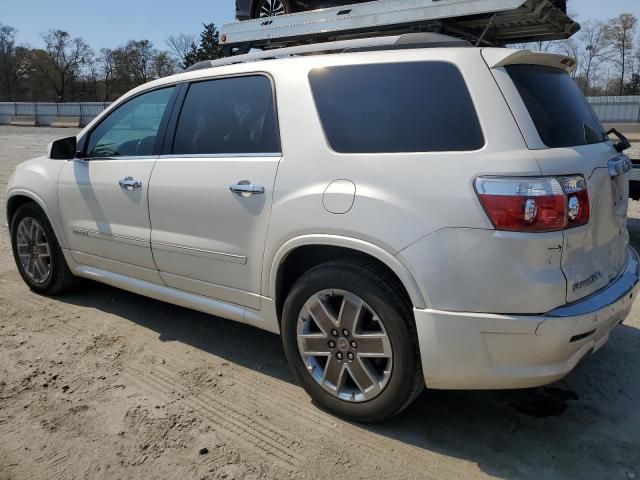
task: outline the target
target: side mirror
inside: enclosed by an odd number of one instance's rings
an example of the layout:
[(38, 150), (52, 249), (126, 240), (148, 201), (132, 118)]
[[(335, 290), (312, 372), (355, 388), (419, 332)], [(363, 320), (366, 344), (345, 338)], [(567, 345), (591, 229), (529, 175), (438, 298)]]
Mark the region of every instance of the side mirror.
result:
[(58, 160), (70, 160), (75, 158), (77, 149), (77, 141), (75, 136), (61, 139), (49, 143), (47, 155), (49, 159)]

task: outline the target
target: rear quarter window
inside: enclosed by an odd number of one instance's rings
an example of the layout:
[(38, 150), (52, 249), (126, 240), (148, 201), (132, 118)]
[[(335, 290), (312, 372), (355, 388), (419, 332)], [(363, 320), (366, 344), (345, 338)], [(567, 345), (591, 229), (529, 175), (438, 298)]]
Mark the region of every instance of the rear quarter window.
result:
[(340, 153), (378, 153), (468, 151), (478, 150), (484, 146), (484, 136), (471, 97), (460, 71), (452, 63), (435, 62), (419, 62), (341, 66), (313, 69), (309, 76), (311, 88), (321, 122), (328, 141), (333, 150)]
[(572, 78), (561, 69), (538, 65), (511, 65), (505, 67), (507, 72), (514, 83), (529, 113), (544, 144), (550, 148), (560, 148), (578, 146), (602, 142), (606, 140), (603, 127), (593, 110)]

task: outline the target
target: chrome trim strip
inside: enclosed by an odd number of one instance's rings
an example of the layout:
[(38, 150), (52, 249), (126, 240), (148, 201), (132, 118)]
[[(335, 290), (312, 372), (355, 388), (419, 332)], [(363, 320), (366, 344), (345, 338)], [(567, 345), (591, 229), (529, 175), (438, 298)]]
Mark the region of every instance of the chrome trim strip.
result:
[(130, 161), (146, 161), (150, 160), (155, 161), (158, 157), (157, 155), (143, 156), (127, 155), (129, 156), (116, 156), (94, 157), (77, 158), (73, 161), (85, 162), (89, 161), (119, 161), (123, 160)]
[(282, 157), (282, 153), (238, 153), (234, 154), (186, 154), (182, 155), (178, 154), (172, 154), (162, 155), (158, 157), (158, 160), (169, 159), (218, 159), (241, 158), (278, 158)]
[(628, 247), (628, 259), (624, 270), (618, 278), (603, 289), (587, 297), (570, 304), (557, 308), (545, 315), (548, 317), (570, 317), (582, 315), (595, 312), (606, 308), (614, 304), (627, 295), (632, 295), (634, 290), (637, 289), (640, 278), (640, 261), (638, 255), (633, 248)]
[(126, 243), (134, 242), (137, 244), (143, 243), (148, 245), (151, 241), (144, 239), (122, 235), (103, 232), (75, 227), (69, 227), (73, 234), (88, 236), (92, 238), (120, 241)]
[(247, 264), (247, 257), (239, 255), (207, 250), (160, 242), (151, 242), (152, 249), (157, 249), (175, 253), (190, 255), (203, 258), (211, 258), (217, 260), (241, 264)]

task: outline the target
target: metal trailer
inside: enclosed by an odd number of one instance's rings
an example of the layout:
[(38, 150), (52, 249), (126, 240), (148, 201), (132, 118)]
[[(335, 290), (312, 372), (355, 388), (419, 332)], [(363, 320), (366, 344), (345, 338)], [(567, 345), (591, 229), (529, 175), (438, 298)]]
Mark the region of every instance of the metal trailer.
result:
[(579, 31), (580, 25), (568, 16), (557, 0), (380, 0), (363, 3), (225, 24), (220, 37), (226, 55), (248, 52), (251, 48), (270, 49), (312, 43), (318, 43), (369, 36), (394, 35), (413, 32), (432, 32), (450, 35), (467, 40), (476, 45), (498, 46), (507, 44), (566, 39)]

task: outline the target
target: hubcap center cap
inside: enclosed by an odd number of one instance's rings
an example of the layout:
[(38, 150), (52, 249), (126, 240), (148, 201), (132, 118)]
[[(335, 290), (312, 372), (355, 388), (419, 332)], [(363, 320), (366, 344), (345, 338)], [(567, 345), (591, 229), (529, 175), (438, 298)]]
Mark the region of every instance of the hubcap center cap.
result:
[(347, 339), (343, 337), (341, 337), (337, 342), (337, 346), (340, 351), (345, 352), (348, 350), (349, 350), (349, 343)]

